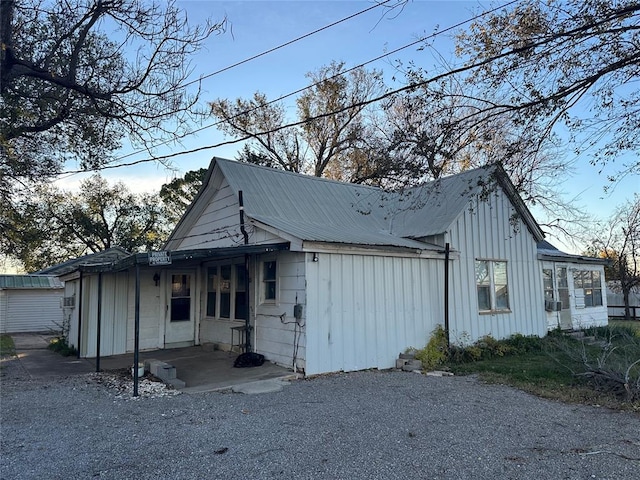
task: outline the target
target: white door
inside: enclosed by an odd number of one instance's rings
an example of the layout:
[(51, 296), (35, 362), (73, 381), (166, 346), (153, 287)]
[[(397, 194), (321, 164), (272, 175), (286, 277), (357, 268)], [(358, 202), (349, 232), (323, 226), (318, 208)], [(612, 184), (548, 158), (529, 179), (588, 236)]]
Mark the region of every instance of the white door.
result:
[(192, 272), (171, 272), (168, 277), (169, 281), (169, 291), (167, 297), (168, 300), (165, 336), (165, 347), (174, 347), (189, 346), (194, 344), (195, 332), (195, 314), (194, 310), (193, 283), (194, 276)]

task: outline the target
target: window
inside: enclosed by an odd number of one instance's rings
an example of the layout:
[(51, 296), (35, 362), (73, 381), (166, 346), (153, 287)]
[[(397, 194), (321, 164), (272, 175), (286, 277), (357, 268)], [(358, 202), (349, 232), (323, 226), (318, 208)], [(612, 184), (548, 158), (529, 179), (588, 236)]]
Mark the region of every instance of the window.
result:
[(236, 265), (236, 277), (235, 300), (235, 318), (240, 319), (247, 320), (247, 297), (245, 281), (245, 269), (244, 265)]
[(567, 310), (570, 308), (569, 297), (569, 292), (567, 276), (567, 267), (557, 267), (556, 271), (557, 279), (558, 296), (560, 301), (562, 304), (562, 310)]
[(553, 269), (543, 269), (543, 282), (544, 294), (545, 300), (553, 300), (554, 298)]
[(244, 264), (226, 264), (228, 265), (211, 266), (207, 270), (206, 315), (209, 317), (227, 319), (246, 320), (247, 316), (247, 301), (248, 297), (246, 289), (246, 277)]
[(574, 289), (582, 289), (584, 293), (584, 306), (589, 307), (602, 306), (602, 283), (600, 271), (575, 271), (573, 275), (574, 277)]
[(190, 275), (179, 274), (177, 275), (172, 275), (171, 304), (170, 320), (173, 322), (178, 321), (190, 321), (190, 305), (191, 301), (190, 292)]
[(508, 285), (507, 276), (507, 262), (501, 261), (476, 260), (475, 267), (478, 303), (480, 311), (504, 311), (509, 310)]
[(263, 282), (264, 288), (263, 292), (264, 296), (263, 299), (267, 302), (275, 302), (277, 289), (276, 288), (276, 261), (268, 261), (263, 263)]
[(218, 282), (217, 267), (208, 267), (207, 284), (207, 298), (206, 315), (212, 317), (216, 317), (216, 302), (217, 298)]
[(220, 311), (219, 313), (221, 318), (230, 318), (231, 310), (231, 265), (224, 265), (220, 267)]

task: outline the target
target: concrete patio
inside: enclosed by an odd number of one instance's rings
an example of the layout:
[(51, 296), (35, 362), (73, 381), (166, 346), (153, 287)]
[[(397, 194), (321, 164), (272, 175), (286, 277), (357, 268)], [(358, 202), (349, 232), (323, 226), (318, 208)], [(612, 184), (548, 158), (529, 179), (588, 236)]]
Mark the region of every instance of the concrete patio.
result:
[[(215, 350), (210, 345), (140, 352), (139, 362), (154, 359), (175, 366), (177, 378), (187, 384), (179, 390), (186, 393), (193, 393), (232, 389), (236, 391), (248, 390), (248, 393), (264, 390), (270, 385), (297, 378), (292, 371), (266, 361), (262, 366), (246, 368), (234, 368), (233, 364), (238, 354)], [(72, 357), (64, 357), (47, 349), (51, 336), (44, 334), (12, 334), (18, 358), (31, 377), (38, 378), (96, 372), (96, 359), (88, 359)], [(130, 369), (133, 364), (133, 353), (128, 354), (100, 358), (100, 371), (123, 369)]]

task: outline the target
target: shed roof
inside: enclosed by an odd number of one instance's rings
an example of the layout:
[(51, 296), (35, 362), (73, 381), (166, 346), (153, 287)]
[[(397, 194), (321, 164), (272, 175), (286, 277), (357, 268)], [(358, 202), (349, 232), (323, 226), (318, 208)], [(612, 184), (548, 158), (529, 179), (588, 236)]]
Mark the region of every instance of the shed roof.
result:
[(37, 275), (33, 274), (29, 275), (16, 275), (0, 274), (0, 289), (58, 289), (63, 288), (63, 285), (57, 277), (50, 275)]

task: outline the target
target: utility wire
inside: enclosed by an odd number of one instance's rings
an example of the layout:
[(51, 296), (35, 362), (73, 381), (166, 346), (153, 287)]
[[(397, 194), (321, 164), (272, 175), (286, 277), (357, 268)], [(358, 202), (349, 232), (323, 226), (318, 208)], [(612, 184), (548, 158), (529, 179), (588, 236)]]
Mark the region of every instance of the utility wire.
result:
[[(156, 156), (114, 165), (104, 165), (100, 170), (112, 169), (156, 161), (165, 160), (179, 156), (239, 143), (255, 137), (277, 132), (284, 129), (299, 126), (355, 108), (362, 107), (378, 102), (400, 93), (424, 86), (444, 78), (485, 65), (496, 58), (492, 58), (477, 63), (451, 70), (423, 81), (407, 85), (371, 99), (349, 105), (334, 111), (324, 113), (298, 121), (279, 126), (272, 129), (215, 144), (160, 156)], [(277, 98), (271, 101), (238, 114), (231, 118), (248, 114), (267, 105), (277, 102), (322, 84), (324, 81), (333, 79), (417, 44), (433, 38), (513, 4), (518, 3), (519, 0), (513, 0), (493, 9), (489, 10), (422, 38), (367, 61), (333, 76)], [(226, 122), (222, 120), (193, 131), (191, 135)], [(64, 172), (60, 175), (70, 175), (87, 172), (84, 170), (73, 170)], [(141, 150), (115, 159), (117, 161), (145, 151)], [(497, 58), (501, 58), (517, 51), (511, 50), (500, 54)], [(531, 46), (526, 46), (516, 50), (518, 51)], [(170, 142), (167, 141), (159, 146)]]
[[(379, 7), (388, 4), (391, 0), (382, 0), (374, 5), (365, 9), (348, 16), (308, 33), (245, 59), (198, 78), (185, 84), (183, 87), (187, 87), (203, 80), (232, 69), (273, 52), (316, 34)], [(222, 122), (218, 122), (197, 129), (184, 134), (179, 138), (183, 138), (220, 124)], [(123, 155), (113, 161), (117, 161), (147, 151), (143, 149)], [(156, 148), (170, 143), (175, 140), (169, 139), (150, 148)], [(402, 0), (395, 0), (397, 5), (391, 5), (390, 8), (394, 8), (398, 5), (402, 3)], [(273, 101), (276, 101), (285, 98), (299, 92), (294, 92)]]

